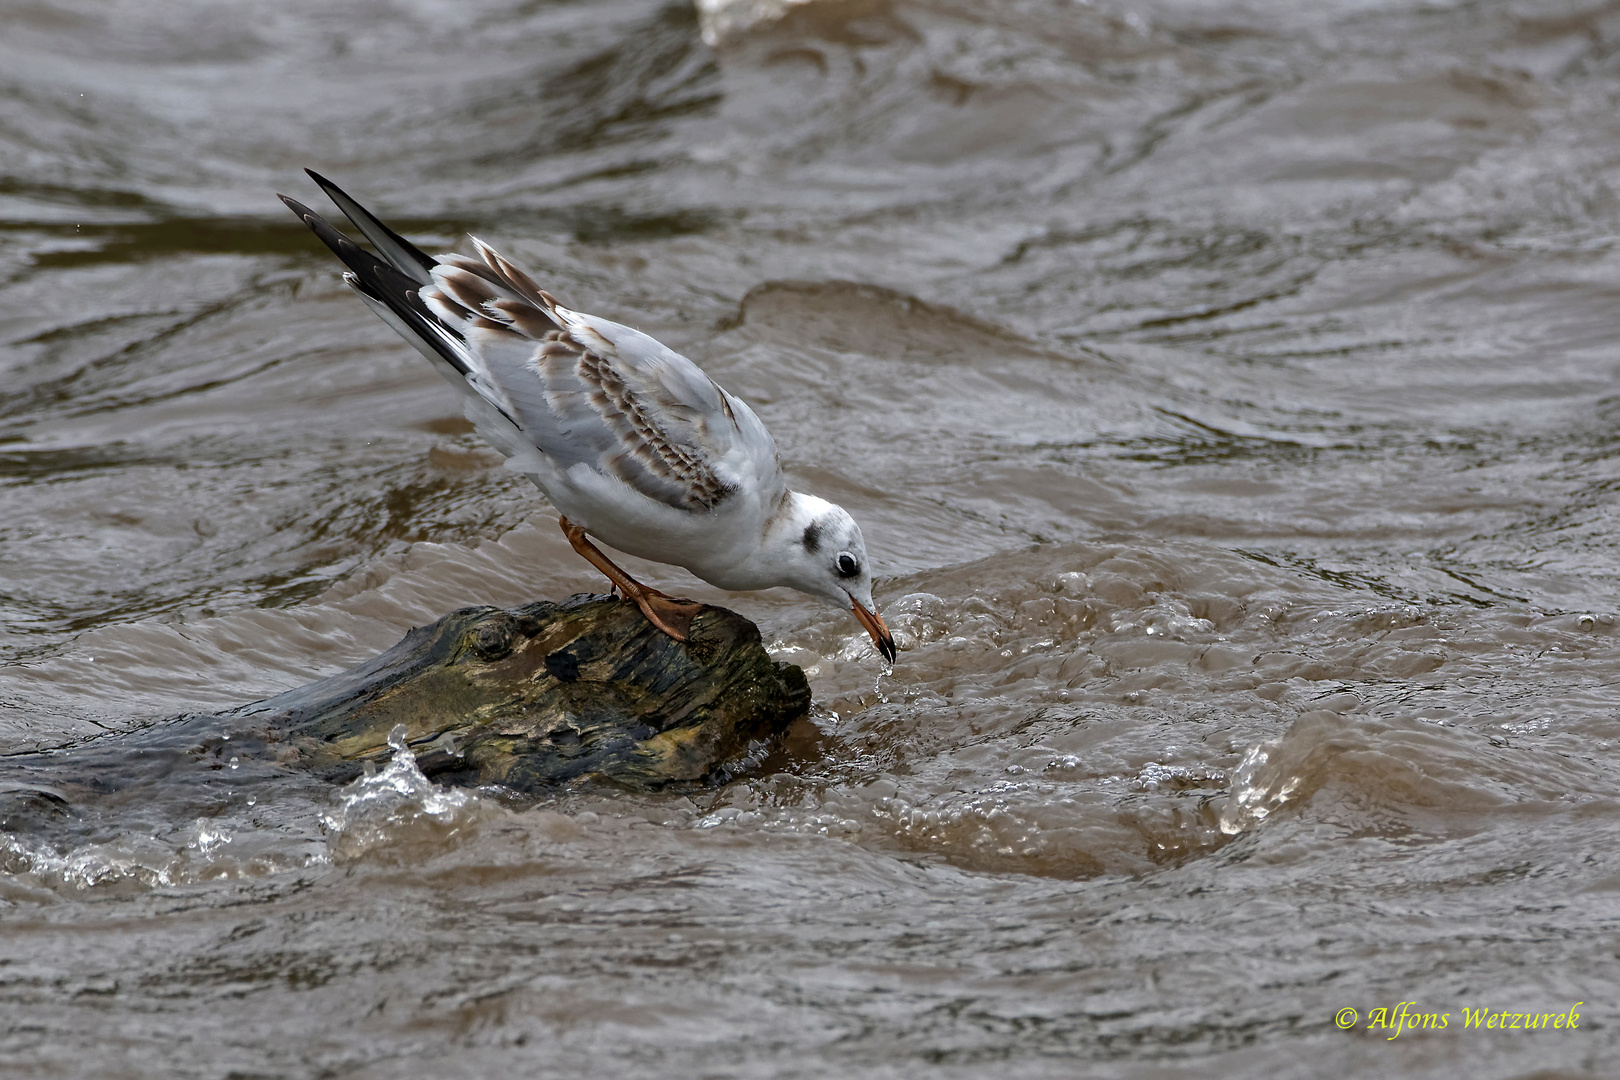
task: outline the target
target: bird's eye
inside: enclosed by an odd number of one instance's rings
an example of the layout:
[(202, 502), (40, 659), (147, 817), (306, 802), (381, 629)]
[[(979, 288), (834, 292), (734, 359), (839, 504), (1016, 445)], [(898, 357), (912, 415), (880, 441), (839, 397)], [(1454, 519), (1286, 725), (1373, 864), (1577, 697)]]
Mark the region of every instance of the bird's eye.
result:
[(860, 566), (858, 562), (853, 556), (846, 552), (838, 555), (836, 562), (837, 573), (842, 577), (847, 578), (856, 576), (859, 572)]

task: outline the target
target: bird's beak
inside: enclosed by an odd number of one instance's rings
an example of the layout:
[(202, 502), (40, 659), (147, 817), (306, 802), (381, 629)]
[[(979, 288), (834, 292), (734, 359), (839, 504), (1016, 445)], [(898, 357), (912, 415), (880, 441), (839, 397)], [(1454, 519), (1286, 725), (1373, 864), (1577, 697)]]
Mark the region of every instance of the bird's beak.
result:
[(869, 634), (878, 650), (891, 665), (896, 661), (897, 651), (892, 637), (880, 615), (863, 607), (860, 602), (852, 599), (852, 611), (857, 619)]

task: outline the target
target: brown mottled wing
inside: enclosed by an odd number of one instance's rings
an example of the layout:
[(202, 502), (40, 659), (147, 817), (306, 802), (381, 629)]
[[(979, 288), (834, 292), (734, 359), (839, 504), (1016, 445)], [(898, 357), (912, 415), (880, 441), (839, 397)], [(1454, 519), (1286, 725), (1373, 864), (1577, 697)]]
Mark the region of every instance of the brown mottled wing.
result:
[(581, 466), (615, 478), (644, 496), (686, 511), (714, 510), (745, 485), (764, 499), (773, 499), (784, 487), (773, 440), (751, 410), (708, 378), (695, 364), (638, 330), (563, 308), (523, 273), (487, 246), (476, 241), (482, 260), (446, 255), (433, 270), (434, 286), (422, 289), (422, 300), (465, 340), (473, 373), (466, 378), (476, 392), (513, 420), (554, 467), (568, 472)]

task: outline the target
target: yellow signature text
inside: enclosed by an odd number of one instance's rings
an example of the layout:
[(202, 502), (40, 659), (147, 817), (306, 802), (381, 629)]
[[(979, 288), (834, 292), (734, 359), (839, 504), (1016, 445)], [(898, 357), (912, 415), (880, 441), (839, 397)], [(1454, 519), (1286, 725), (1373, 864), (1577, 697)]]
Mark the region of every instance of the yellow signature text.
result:
[(1449, 1029), (1455, 1018), (1462, 1030), (1519, 1031), (1572, 1030), (1580, 1028), (1578, 1008), (1585, 1002), (1578, 1002), (1561, 1012), (1517, 1012), (1484, 1007), (1460, 1007), (1458, 1012), (1431, 1012), (1422, 1010), (1417, 1001), (1403, 1001), (1394, 1006), (1380, 1006), (1369, 1010), (1364, 1026), (1359, 1011), (1352, 1007), (1341, 1008), (1334, 1015), (1335, 1026), (1347, 1030), (1363, 1025), (1364, 1029), (1390, 1032), (1385, 1038), (1391, 1042), (1405, 1032)]

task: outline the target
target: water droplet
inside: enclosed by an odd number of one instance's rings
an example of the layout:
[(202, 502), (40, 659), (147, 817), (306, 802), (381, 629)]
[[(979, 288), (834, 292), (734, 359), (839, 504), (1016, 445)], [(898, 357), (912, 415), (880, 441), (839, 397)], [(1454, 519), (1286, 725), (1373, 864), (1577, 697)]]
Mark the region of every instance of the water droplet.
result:
[(239, 768), (239, 759), (234, 756), (229, 759), (229, 769), (235, 770)]

